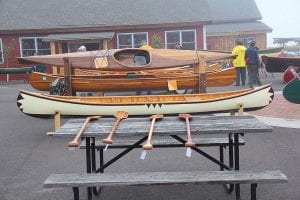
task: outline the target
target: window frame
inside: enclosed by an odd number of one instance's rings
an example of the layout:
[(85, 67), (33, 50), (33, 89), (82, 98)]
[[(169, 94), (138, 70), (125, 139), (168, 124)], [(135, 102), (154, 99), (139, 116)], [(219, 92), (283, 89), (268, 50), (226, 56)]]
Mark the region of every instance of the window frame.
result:
[[(244, 36), (246, 37), (240, 36), (242, 37), (238, 37), (234, 38), (234, 43), (235, 45), (237, 41), (242, 41), (245, 47), (246, 46), (247, 47), (250, 41), (256, 41), (256, 37), (254, 36)], [(244, 42), (246, 39), (246, 44), (244, 44)]]
[(0, 38), (0, 57), (1, 61), (0, 59), (0, 64), (2, 64), (6, 61), (4, 61), (3, 48), (2, 38)]
[[(35, 52), (38, 52), (40, 50), (49, 50), (51, 53), (50, 42), (49, 45), (49, 49), (38, 49), (38, 39), (43, 39), (43, 37), (20, 37), (19, 40), (20, 54), (22, 58), (23, 56), (23, 51), (22, 40), (25, 39), (34, 39), (34, 45), (35, 49), (34, 47)], [(49, 54), (42, 54), (45, 55), (51, 55)]]
[(149, 44), (148, 41), (149, 41), (148, 38), (148, 32), (130, 32), (126, 33), (117, 33), (117, 48), (120, 48), (119, 37), (121, 35), (130, 35), (131, 37), (131, 47), (128, 48), (135, 48), (134, 45), (134, 35), (141, 34), (146, 34), (146, 41), (147, 45)]
[(183, 42), (182, 39), (182, 33), (185, 32), (194, 32), (194, 49), (192, 50), (196, 50), (197, 48), (197, 34), (196, 29), (190, 29), (186, 30), (173, 30), (165, 31), (165, 49), (167, 49), (168, 44), (172, 44), (173, 43), (168, 43), (167, 33), (174, 32), (179, 32), (179, 41), (180, 39), (179, 43), (182, 47), (183, 45), (181, 44), (186, 43), (191, 43), (189, 42)]

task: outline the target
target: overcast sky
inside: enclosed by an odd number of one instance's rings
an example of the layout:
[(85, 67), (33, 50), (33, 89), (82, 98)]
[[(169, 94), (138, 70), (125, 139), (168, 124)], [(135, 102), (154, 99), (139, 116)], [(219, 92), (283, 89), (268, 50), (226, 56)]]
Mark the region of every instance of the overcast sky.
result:
[(273, 29), (272, 33), (268, 33), (268, 46), (274, 46), (273, 42), (273, 38), (282, 37), (300, 37), (300, 0), (255, 0), (258, 7), (262, 16), (262, 22), (269, 26)]

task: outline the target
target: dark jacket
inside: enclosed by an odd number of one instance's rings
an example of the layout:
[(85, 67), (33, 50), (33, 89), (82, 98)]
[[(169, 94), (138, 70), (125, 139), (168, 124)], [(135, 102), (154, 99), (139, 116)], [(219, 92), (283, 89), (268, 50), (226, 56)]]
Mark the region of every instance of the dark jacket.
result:
[(247, 65), (253, 65), (260, 66), (260, 62), (258, 54), (258, 51), (256, 47), (252, 46), (251, 46), (247, 48), (245, 55), (245, 60), (248, 60)]

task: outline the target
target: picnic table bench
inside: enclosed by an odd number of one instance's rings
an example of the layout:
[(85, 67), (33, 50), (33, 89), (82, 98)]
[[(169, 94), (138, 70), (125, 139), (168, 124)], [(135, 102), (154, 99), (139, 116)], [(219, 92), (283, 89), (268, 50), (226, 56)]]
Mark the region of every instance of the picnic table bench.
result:
[(132, 173), (119, 173), (89, 174), (53, 174), (48, 177), (44, 183), (44, 187), (47, 188), (66, 187), (73, 188), (74, 196), (74, 200), (79, 200), (79, 187), (108, 186), (119, 186), (124, 185), (128, 186), (143, 185), (160, 185), (183, 184), (251, 184), (251, 200), (256, 200), (256, 189), (258, 184), (275, 183), (283, 183), (287, 182), (287, 178), (281, 171), (275, 170), (274, 171), (268, 170), (264, 171), (200, 171), (178, 172), (154, 172)]

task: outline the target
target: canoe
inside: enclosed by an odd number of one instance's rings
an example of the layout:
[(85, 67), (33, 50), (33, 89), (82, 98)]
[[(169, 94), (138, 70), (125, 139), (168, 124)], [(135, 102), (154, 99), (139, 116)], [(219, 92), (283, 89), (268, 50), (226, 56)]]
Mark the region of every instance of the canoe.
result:
[(108, 70), (135, 70), (135, 71), (143, 69), (144, 70), (154, 69), (175, 67), (198, 64), (201, 57), (205, 56), (207, 62), (210, 62), (225, 59), (232, 59), (237, 56), (229, 54), (201, 51), (182, 50), (170, 49), (147, 49), (133, 48), (131, 49), (116, 49), (92, 51), (61, 54), (47, 55), (31, 56), (18, 58), (19, 62), (24, 63), (37, 63), (53, 65), (60, 67), (64, 66), (64, 58), (68, 58), (74, 68), (96, 68)]
[[(163, 73), (165, 74), (167, 73), (168, 75), (172, 73), (176, 74), (185, 73), (186, 73), (186, 71), (192, 70), (194, 69), (189, 66), (184, 66), (180, 67), (176, 67), (163, 69), (143, 70), (135, 70), (133, 71), (129, 70), (125, 71), (123, 70), (119, 71), (115, 70), (107, 70), (95, 68), (96, 69), (81, 69), (75, 68), (74, 70), (74, 74), (77, 75), (126, 75), (130, 73), (139, 74), (150, 74), (148, 73), (159, 74)], [(206, 72), (210, 72), (219, 71), (223, 68), (221, 66), (219, 63), (216, 63), (206, 66)], [(59, 73), (60, 75), (64, 75), (63, 70), (63, 68), (62, 68)]]
[(265, 66), (267, 72), (273, 73), (283, 72), (291, 65), (300, 67), (300, 57), (278, 57), (266, 56), (262, 56), (261, 59)]
[[(273, 48), (263, 49), (259, 49), (258, 52), (258, 54), (270, 54), (277, 53), (282, 51), (284, 47), (275, 47)], [(214, 50), (202, 50), (205, 51), (213, 52), (222, 53), (229, 53), (230, 55), (231, 51), (230, 51)]]
[[(193, 70), (180, 70), (177, 75), (173, 70), (164, 70), (160, 73), (153, 73), (137, 74), (133, 73), (112, 75), (85, 75), (71, 76), (72, 84), (72, 88), (74, 91), (83, 92), (112, 91), (124, 91), (151, 90), (169, 90), (172, 85), (176, 84), (177, 88), (174, 89), (192, 89), (196, 88), (199, 81), (199, 74), (194, 73)], [(228, 68), (217, 71), (206, 73), (206, 86), (211, 87), (224, 86), (228, 86), (233, 84), (236, 78), (236, 73), (234, 68)], [(62, 78), (64, 77), (45, 73), (32, 72), (29, 78), (29, 82), (34, 89), (42, 91), (48, 91), (51, 83), (59, 77)]]
[(252, 89), (248, 89), (224, 92), (213, 93), (193, 94), (161, 95), (139, 96), (103, 96), (99, 97), (89, 96), (85, 97), (77, 96), (59, 96), (43, 94), (20, 90), (17, 100), (17, 105), (22, 112), (28, 115), (36, 117), (48, 117), (53, 116), (55, 112), (60, 112), (61, 115), (66, 116), (88, 116), (92, 115), (113, 116), (116, 111), (124, 111), (128, 112), (129, 116), (158, 114), (175, 115), (179, 113), (211, 113), (235, 111), (238, 109), (240, 104), (243, 104), (244, 111), (250, 111), (260, 109), (270, 104), (274, 97), (274, 93), (270, 84), (262, 86)]
[(283, 95), (286, 100), (292, 103), (299, 104), (300, 104), (300, 81), (299, 76), (297, 73), (293, 80), (290, 81), (284, 86), (283, 91)]
[(283, 79), (284, 83), (288, 83), (289, 81), (293, 80), (296, 75), (300, 73), (300, 67), (288, 66), (288, 67), (284, 72)]
[(0, 74), (23, 74), (30, 73), (32, 72), (32, 68), (30, 67), (24, 67), (20, 68), (0, 68)]

